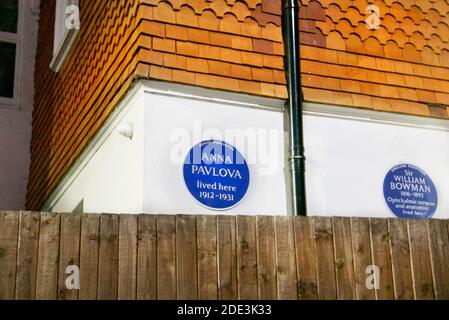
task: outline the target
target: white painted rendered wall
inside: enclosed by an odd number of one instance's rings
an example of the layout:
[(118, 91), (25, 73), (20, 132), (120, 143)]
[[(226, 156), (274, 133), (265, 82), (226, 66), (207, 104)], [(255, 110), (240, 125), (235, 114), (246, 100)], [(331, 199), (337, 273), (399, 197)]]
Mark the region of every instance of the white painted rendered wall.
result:
[[(93, 141), (87, 153), (77, 163), (49, 200), (44, 210), (72, 211), (83, 198), (86, 212), (179, 214), (288, 215), (288, 188), (285, 179), (285, 131), (282, 101), (256, 98), (247, 96), (159, 82), (141, 82), (117, 109), (102, 134)], [(309, 216), (392, 217), (383, 197), (383, 181), (388, 171), (396, 165), (404, 163), (416, 165), (428, 173), (438, 189), (439, 203), (435, 218), (449, 218), (449, 199), (445, 196), (449, 191), (449, 125), (447, 121), (323, 105), (305, 104), (305, 142), (307, 162), (307, 189)], [(225, 212), (212, 211), (198, 204), (188, 191), (183, 180), (182, 161), (189, 150), (200, 141), (218, 138), (232, 144), (248, 159), (251, 175), (251, 183), (247, 196), (237, 207)], [(222, 134), (229, 129), (272, 131), (277, 133), (276, 138), (267, 144), (275, 147), (268, 176), (266, 162), (255, 159), (248, 149), (249, 140), (229, 141)], [(117, 126), (132, 123), (135, 130), (133, 140), (128, 140), (117, 133)], [(180, 137), (186, 134), (189, 139), (186, 145), (179, 148)], [(198, 126), (202, 128), (198, 136)]]
[[(215, 99), (210, 99), (212, 91), (199, 91), (198, 93), (192, 92), (193, 97), (186, 95), (171, 95), (149, 92), (143, 96), (141, 101), (145, 109), (145, 123), (144, 212), (154, 213), (173, 214), (179, 213), (200, 214), (259, 215), (283, 215), (287, 214), (286, 187), (284, 176), (284, 123), (283, 102), (278, 100), (252, 99), (244, 95), (221, 95), (216, 93)], [(207, 140), (220, 140), (235, 146), (248, 162), (251, 178), (249, 189), (244, 199), (235, 207), (226, 211), (213, 211), (199, 204), (189, 192), (184, 181), (182, 168), (187, 154), (193, 146)]]
[(33, 107), (34, 89), (33, 81), (37, 35), (37, 25), (39, 1), (33, 0), (20, 0), (21, 11), (19, 13), (19, 24), (18, 33), (19, 39), (16, 72), (17, 99), (10, 103), (0, 103), (0, 210), (19, 210), (25, 208), (25, 204), (29, 164), (29, 151), (31, 136), (31, 116)]
[[(143, 106), (134, 100), (128, 102), (124, 108), (112, 118), (97, 139), (91, 146), (79, 165), (75, 166), (69, 174), (67, 179), (62, 188), (52, 201), (53, 203), (46, 210), (50, 209), (55, 212), (72, 212), (82, 200), (84, 205), (83, 212), (96, 213), (143, 213), (143, 161), (144, 117)], [(134, 134), (131, 140), (119, 133), (121, 125), (133, 124)]]
[[(170, 155), (177, 142), (172, 140), (172, 134), (179, 130), (192, 131), (193, 122), (201, 122), (206, 134), (198, 139), (193, 138), (182, 153), (182, 161), (194, 142), (214, 137), (207, 134), (207, 129), (214, 128), (220, 132), (226, 129), (271, 129), (276, 131), (274, 144), (281, 149), (273, 151), (275, 168), (270, 167), (270, 163), (265, 160), (263, 169), (275, 172), (267, 176), (254, 164), (250, 164), (252, 183), (247, 196), (239, 206), (225, 213), (230, 214), (286, 214), (283, 148), (283, 122), (282, 101), (263, 99), (203, 90), (195, 93), (193, 88), (146, 81), (146, 85), (138, 85), (115, 111), (111, 118), (67, 175), (47, 202), (43, 209), (58, 212), (72, 212), (82, 200), (84, 204), (83, 211), (93, 213), (142, 213), (175, 214), (181, 213), (200, 214), (212, 214), (216, 213), (197, 204), (186, 188), (182, 175), (182, 163), (173, 163)], [(134, 131), (133, 140), (126, 139), (118, 133), (120, 126), (132, 124)], [(246, 148), (241, 141), (236, 144), (241, 152)], [(239, 99), (244, 99), (248, 102), (243, 106)], [(221, 97), (221, 100), (211, 99), (212, 96)]]
[(434, 182), (438, 192), (439, 201), (437, 210), (433, 218), (449, 218), (449, 136), (449, 122), (445, 121), (372, 112), (361, 112), (357, 114), (356, 110), (347, 110), (353, 113), (352, 117), (320, 112), (308, 112), (305, 118), (305, 142), (307, 161), (307, 190), (310, 215), (372, 217), (395, 217), (387, 207), (383, 193), (383, 182), (388, 171), (399, 164), (412, 164), (424, 170)]

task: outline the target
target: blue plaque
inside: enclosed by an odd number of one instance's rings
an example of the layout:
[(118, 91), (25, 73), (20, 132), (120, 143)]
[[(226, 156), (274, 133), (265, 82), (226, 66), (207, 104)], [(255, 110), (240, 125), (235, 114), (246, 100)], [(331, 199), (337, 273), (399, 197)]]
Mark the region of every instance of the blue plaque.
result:
[(435, 214), (438, 203), (438, 197), (436, 188), (432, 180), (422, 169), (410, 164), (401, 164), (391, 169), (386, 175), (383, 186), (384, 196), (388, 206), (395, 216), (402, 218), (430, 218)]
[(250, 180), (250, 172), (246, 161), (240, 152), (234, 147), (222, 141), (211, 140), (202, 142), (191, 149), (186, 158), (183, 168), (183, 172), (185, 183), (189, 191), (192, 195), (199, 203), (208, 208), (214, 210), (228, 210), (234, 207), (240, 203), (248, 191)]

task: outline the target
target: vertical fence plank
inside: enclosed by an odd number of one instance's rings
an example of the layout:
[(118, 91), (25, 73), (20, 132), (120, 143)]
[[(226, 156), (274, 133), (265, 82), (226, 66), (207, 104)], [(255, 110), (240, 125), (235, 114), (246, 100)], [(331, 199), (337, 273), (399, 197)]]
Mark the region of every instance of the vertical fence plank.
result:
[(334, 218), (333, 221), (334, 247), (334, 253), (336, 272), (336, 278), (338, 299), (343, 300), (351, 300), (355, 299), (355, 281), (352, 243), (351, 222), (349, 218)]
[(100, 216), (95, 214), (82, 214), (81, 231), (80, 264), (80, 289), (79, 296), (80, 300), (95, 300), (97, 297), (98, 272), (99, 254), (100, 230)]
[(408, 229), (410, 240), (410, 251), (412, 271), (413, 286), (415, 299), (422, 300), (430, 300), (434, 299), (432, 272), (430, 257), (428, 236), (427, 231), (427, 220), (419, 219), (408, 220)]
[(79, 290), (75, 289), (69, 289), (66, 284), (66, 279), (71, 275), (66, 273), (66, 267), (74, 265), (78, 267), (80, 266), (80, 244), (81, 222), (81, 215), (77, 214), (62, 214), (61, 217), (60, 253), (59, 264), (58, 291), (58, 300), (77, 300), (79, 297)]
[(438, 300), (445, 300), (449, 299), (449, 274), (448, 270), (449, 262), (449, 245), (448, 232), (446, 224), (446, 221), (440, 220), (428, 220), (428, 231), (430, 243), (430, 251), (432, 266), (433, 276), (435, 287), (435, 298)]
[(380, 274), (380, 288), (375, 290), (376, 300), (394, 300), (395, 296), (394, 297), (393, 279), (390, 250), (389, 241), (388, 224), (385, 219), (370, 219), (370, 225), (372, 245), (372, 258), (373, 264), (379, 268)]
[(237, 249), (236, 240), (236, 218), (229, 216), (217, 216), (218, 257), (219, 283), (219, 300), (235, 300), (238, 298), (237, 279), (237, 256), (236, 247)]
[(274, 300), (278, 299), (277, 291), (276, 272), (276, 243), (274, 223), (274, 217), (257, 217), (257, 232), (258, 280), (258, 298), (262, 300)]
[(176, 300), (177, 298), (176, 260), (176, 216), (159, 216), (157, 220), (157, 278), (158, 282), (157, 291), (159, 300)]
[(14, 300), (15, 285), (17, 254), (17, 247), (19, 227), (19, 217), (16, 213), (10, 212), (0, 212), (0, 300)]
[(316, 255), (313, 231), (313, 219), (302, 217), (293, 217), (296, 254), (296, 262), (298, 285), (298, 294), (300, 299), (305, 300), (314, 300), (318, 298), (317, 283)]
[(356, 298), (358, 300), (371, 300), (375, 298), (374, 294), (374, 290), (369, 290), (366, 285), (366, 280), (369, 275), (366, 272), (368, 266), (372, 265), (371, 245), (369, 220), (360, 218), (351, 218), (351, 225), (352, 241), (353, 247), (355, 280)]
[(197, 300), (197, 295), (198, 283), (197, 279), (198, 271), (197, 267), (196, 224), (196, 216), (177, 216), (176, 241), (177, 263), (177, 285), (178, 299), (185, 300)]
[(316, 217), (313, 218), (314, 224), (314, 234), (316, 250), (317, 272), (318, 296), (320, 300), (337, 299), (335, 268), (333, 248), (333, 241), (332, 218), (324, 218)]
[(118, 279), (118, 300), (135, 300), (137, 291), (137, 237), (138, 215), (120, 215), (119, 232), (119, 256)]
[(257, 259), (256, 228), (256, 217), (247, 217), (239, 216), (237, 219), (237, 266), (238, 270), (239, 298), (241, 300), (257, 300)]
[(216, 217), (210, 216), (197, 216), (197, 239), (198, 261), (198, 300), (216, 300), (218, 297), (218, 285), (217, 262), (217, 222)]
[(119, 215), (101, 215), (100, 222), (100, 236), (99, 253), (98, 276), (98, 288), (97, 292), (99, 300), (117, 300), (118, 296), (118, 259), (119, 251), (118, 253), (119, 245), (118, 241), (119, 233)]
[(396, 219), (388, 219), (390, 239), (390, 247), (392, 263), (394, 288), (396, 300), (410, 300), (414, 298), (413, 289), (411, 267), (410, 253), (409, 240), (406, 220)]
[(16, 292), (15, 296), (17, 300), (30, 300), (35, 299), (37, 262), (39, 242), (39, 234), (40, 214), (33, 212), (20, 212), (20, 223), (17, 258), (16, 285)]
[(141, 215), (139, 218), (138, 245), (137, 293), (137, 300), (157, 300), (157, 216)]
[(57, 300), (58, 284), (59, 260), (60, 230), (60, 221), (61, 216), (58, 214), (46, 213), (42, 213), (41, 216), (40, 226), (39, 245), (37, 276), (36, 287), (36, 299), (43, 300)]
[(295, 244), (293, 230), (293, 222), (291, 217), (276, 217), (275, 220), (277, 261), (277, 273), (278, 295), (279, 299), (284, 300), (298, 300), (298, 292), (295, 255), (291, 253), (295, 252)]

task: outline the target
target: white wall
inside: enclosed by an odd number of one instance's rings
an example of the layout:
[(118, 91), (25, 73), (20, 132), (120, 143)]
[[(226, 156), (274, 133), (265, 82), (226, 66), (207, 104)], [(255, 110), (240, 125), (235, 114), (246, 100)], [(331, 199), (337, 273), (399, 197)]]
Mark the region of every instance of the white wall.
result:
[[(220, 101), (208, 99), (206, 90), (203, 97), (172, 96), (155, 93), (149, 93), (142, 97), (145, 110), (145, 164), (144, 211), (150, 213), (174, 214), (179, 213), (200, 214), (287, 215), (286, 188), (284, 177), (284, 116), (281, 102), (274, 108), (266, 108), (263, 104), (266, 100), (260, 100), (258, 105), (243, 105), (238, 103), (246, 98), (242, 95), (234, 95)], [(185, 185), (182, 169), (186, 155), (196, 144), (212, 139), (223, 141), (236, 147), (248, 162), (251, 178), (249, 189), (244, 199), (235, 207), (226, 211), (213, 211), (199, 204), (190, 193)]]
[(31, 113), (19, 110), (12, 109), (8, 109), (0, 107), (0, 209), (7, 210), (24, 210), (28, 176), (29, 156), (29, 148), (31, 132)]
[[(114, 114), (102, 131), (89, 147), (87, 152), (82, 156), (77, 164), (73, 167), (45, 210), (51, 210), (55, 212), (72, 212), (82, 200), (84, 204), (83, 212), (94, 213), (141, 213), (143, 209), (142, 205), (143, 187), (143, 123), (143, 108), (132, 100)], [(133, 124), (134, 132), (132, 139), (127, 138), (119, 133), (120, 126)]]
[[(77, 163), (48, 202), (48, 207), (56, 211), (72, 211), (81, 200), (85, 201), (85, 212), (180, 214), (286, 215), (288, 203), (287, 188), (285, 180), (285, 135), (282, 101), (256, 98), (242, 95), (156, 82), (141, 82), (116, 111), (101, 134), (92, 143), (87, 152)], [(405, 163), (418, 166), (430, 176), (438, 189), (439, 203), (435, 218), (449, 218), (449, 199), (445, 196), (449, 190), (449, 125), (447, 121), (338, 107), (307, 104), (304, 116), (307, 178), (308, 215), (374, 217), (394, 217), (386, 205), (383, 194), (383, 181), (388, 171), (399, 164)], [(211, 139), (223, 140), (233, 145), (245, 156), (251, 170), (251, 183), (247, 195), (239, 205), (226, 212), (213, 211), (199, 204), (185, 186), (182, 169), (185, 157), (189, 150), (199, 142)], [(135, 129), (133, 141), (126, 139), (117, 133), (117, 125), (132, 123)], [(234, 133), (241, 139), (231, 139)]]
[(426, 172), (434, 182), (438, 191), (439, 203), (434, 218), (449, 218), (449, 182), (449, 124), (445, 121), (434, 121), (438, 126), (430, 126), (433, 121), (424, 118), (408, 117), (422, 124), (401, 123), (385, 119), (391, 118), (404, 122), (405, 116), (400, 119), (396, 116), (371, 112), (355, 117), (355, 111), (349, 110), (353, 116), (334, 116), (322, 114), (310, 114), (305, 117), (307, 172), (307, 190), (310, 215), (374, 217), (394, 217), (386, 205), (383, 193), (383, 182), (388, 171), (398, 164), (411, 164), (417, 166)]
[[(95, 213), (108, 212), (114, 213), (201, 214), (217, 214), (197, 203), (187, 190), (182, 175), (182, 162), (175, 162), (180, 159), (183, 161), (189, 149), (202, 140), (224, 134), (226, 130), (243, 129), (242, 134), (236, 133), (244, 139), (233, 142), (229, 137), (222, 136), (223, 140), (232, 143), (245, 155), (251, 169), (251, 185), (246, 198), (236, 207), (225, 214), (286, 214), (283, 149), (284, 143), (282, 101), (263, 99), (246, 96), (201, 90), (194, 96), (185, 93), (195, 93), (193, 88), (160, 83), (146, 82), (147, 86), (137, 86), (117, 109), (102, 130), (91, 143), (84, 154), (80, 157), (42, 209), (57, 212), (72, 212), (80, 202), (84, 201), (83, 211)], [(262, 154), (262, 165), (258, 166), (258, 155), (252, 155), (248, 147), (249, 140), (244, 138), (246, 133), (266, 132), (271, 129), (273, 136), (268, 140), (272, 158)], [(132, 140), (126, 139), (116, 131), (122, 124), (132, 124), (134, 128), (134, 136)], [(179, 149), (180, 141), (172, 140), (179, 132), (187, 134), (189, 142)], [(193, 136), (193, 123), (201, 124), (203, 136)], [(171, 153), (179, 150), (180, 158), (171, 158)], [(211, 99), (211, 94), (224, 99)], [(247, 101), (244, 105), (237, 101), (243, 99)], [(214, 127), (216, 135), (208, 130)]]
[(27, 187), (29, 164), (29, 149), (31, 138), (31, 115), (33, 107), (34, 89), (34, 69), (37, 35), (37, 10), (40, 1), (20, 0), (21, 10), (19, 14), (19, 24), (18, 33), (19, 39), (16, 72), (17, 99), (11, 103), (0, 103), (0, 210), (19, 210), (25, 208), (26, 191)]

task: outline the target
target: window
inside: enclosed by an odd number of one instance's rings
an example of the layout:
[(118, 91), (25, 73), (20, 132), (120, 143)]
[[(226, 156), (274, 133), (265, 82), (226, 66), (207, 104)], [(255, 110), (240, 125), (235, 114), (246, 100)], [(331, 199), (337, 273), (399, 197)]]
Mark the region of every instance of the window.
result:
[(15, 104), (17, 93), (17, 78), (16, 71), (18, 52), (18, 45), (19, 41), (18, 32), (19, 26), (18, 22), (19, 18), (19, 0), (2, 0), (0, 3), (0, 104)]
[(0, 31), (5, 32), (13, 33), (17, 33), (18, 13), (18, 0), (2, 0), (0, 3)]
[(79, 0), (56, 0), (55, 19), (54, 41), (53, 58), (50, 64), (50, 68), (56, 72), (58, 72), (63, 64), (65, 59), (70, 51), (71, 48), (80, 28)]

